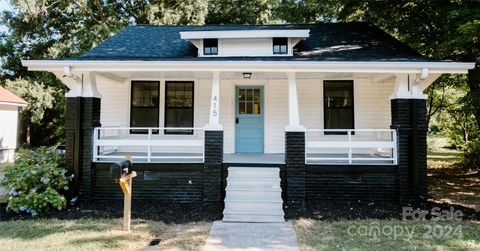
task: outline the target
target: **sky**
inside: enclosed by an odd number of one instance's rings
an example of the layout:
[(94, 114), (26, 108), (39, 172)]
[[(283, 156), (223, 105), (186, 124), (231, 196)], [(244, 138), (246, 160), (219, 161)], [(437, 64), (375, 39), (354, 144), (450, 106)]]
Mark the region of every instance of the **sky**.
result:
[[(0, 0), (0, 12), (2, 12), (6, 10), (11, 10), (11, 7), (9, 3), (9, 0)], [(4, 25), (0, 25), (0, 32), (6, 31), (6, 27)]]

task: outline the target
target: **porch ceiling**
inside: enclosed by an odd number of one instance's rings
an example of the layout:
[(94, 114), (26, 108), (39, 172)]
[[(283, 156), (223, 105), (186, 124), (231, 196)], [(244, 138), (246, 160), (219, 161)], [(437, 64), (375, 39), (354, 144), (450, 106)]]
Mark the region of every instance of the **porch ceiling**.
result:
[[(103, 76), (108, 78), (133, 79), (212, 79), (212, 73), (208, 72), (197, 72), (191, 71), (179, 72), (157, 71), (147, 71), (143, 72), (133, 71), (126, 71), (124, 72), (110, 72), (106, 73), (98, 72), (99, 76)], [(395, 75), (391, 74), (381, 73), (376, 74), (370, 73), (296, 73), (296, 79), (322, 79), (329, 78), (327, 79), (346, 78), (365, 78), (386, 79)], [(250, 79), (287, 79), (286, 73), (276, 72), (253, 72)], [(220, 79), (243, 79), (243, 72), (222, 72), (220, 75)]]

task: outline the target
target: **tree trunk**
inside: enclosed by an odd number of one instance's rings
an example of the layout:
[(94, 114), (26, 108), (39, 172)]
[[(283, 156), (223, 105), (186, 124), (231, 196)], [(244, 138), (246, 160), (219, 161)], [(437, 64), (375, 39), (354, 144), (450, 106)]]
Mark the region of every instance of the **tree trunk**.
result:
[(468, 85), (471, 93), (472, 105), (474, 110), (474, 114), (475, 118), (478, 128), (480, 128), (480, 63), (477, 63), (474, 69), (469, 70), (468, 73), (467, 77), (468, 81)]

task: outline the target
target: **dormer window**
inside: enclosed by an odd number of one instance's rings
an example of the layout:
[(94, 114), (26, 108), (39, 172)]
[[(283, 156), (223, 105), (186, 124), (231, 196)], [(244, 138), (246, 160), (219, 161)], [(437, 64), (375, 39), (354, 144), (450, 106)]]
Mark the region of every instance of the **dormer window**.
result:
[(204, 50), (204, 55), (218, 55), (218, 39), (205, 39), (203, 40)]
[(309, 37), (310, 29), (269, 29), (259, 25), (258, 29), (234, 30), (205, 30), (200, 30), (180, 31), (180, 37), (189, 42), (198, 49), (197, 54), (198, 57), (250, 57), (293, 56), (293, 49), (300, 41)]
[(274, 37), (273, 40), (273, 54), (287, 54), (288, 50), (288, 39), (286, 38)]

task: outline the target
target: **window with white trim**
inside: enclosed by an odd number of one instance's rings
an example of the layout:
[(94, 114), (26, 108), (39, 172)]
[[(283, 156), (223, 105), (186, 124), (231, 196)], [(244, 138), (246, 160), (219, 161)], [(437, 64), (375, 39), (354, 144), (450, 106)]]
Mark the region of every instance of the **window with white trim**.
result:
[[(130, 127), (159, 127), (159, 87), (160, 83), (157, 81), (131, 81), (131, 95), (130, 118)], [(129, 132), (137, 134), (144, 134), (148, 133), (148, 130), (137, 129), (133, 129)], [(158, 133), (158, 130), (154, 130), (153, 133)]]
[[(347, 80), (326, 80), (324, 83), (324, 129), (354, 129), (354, 104), (353, 81)], [(345, 132), (333, 133), (336, 134), (346, 134)]]

